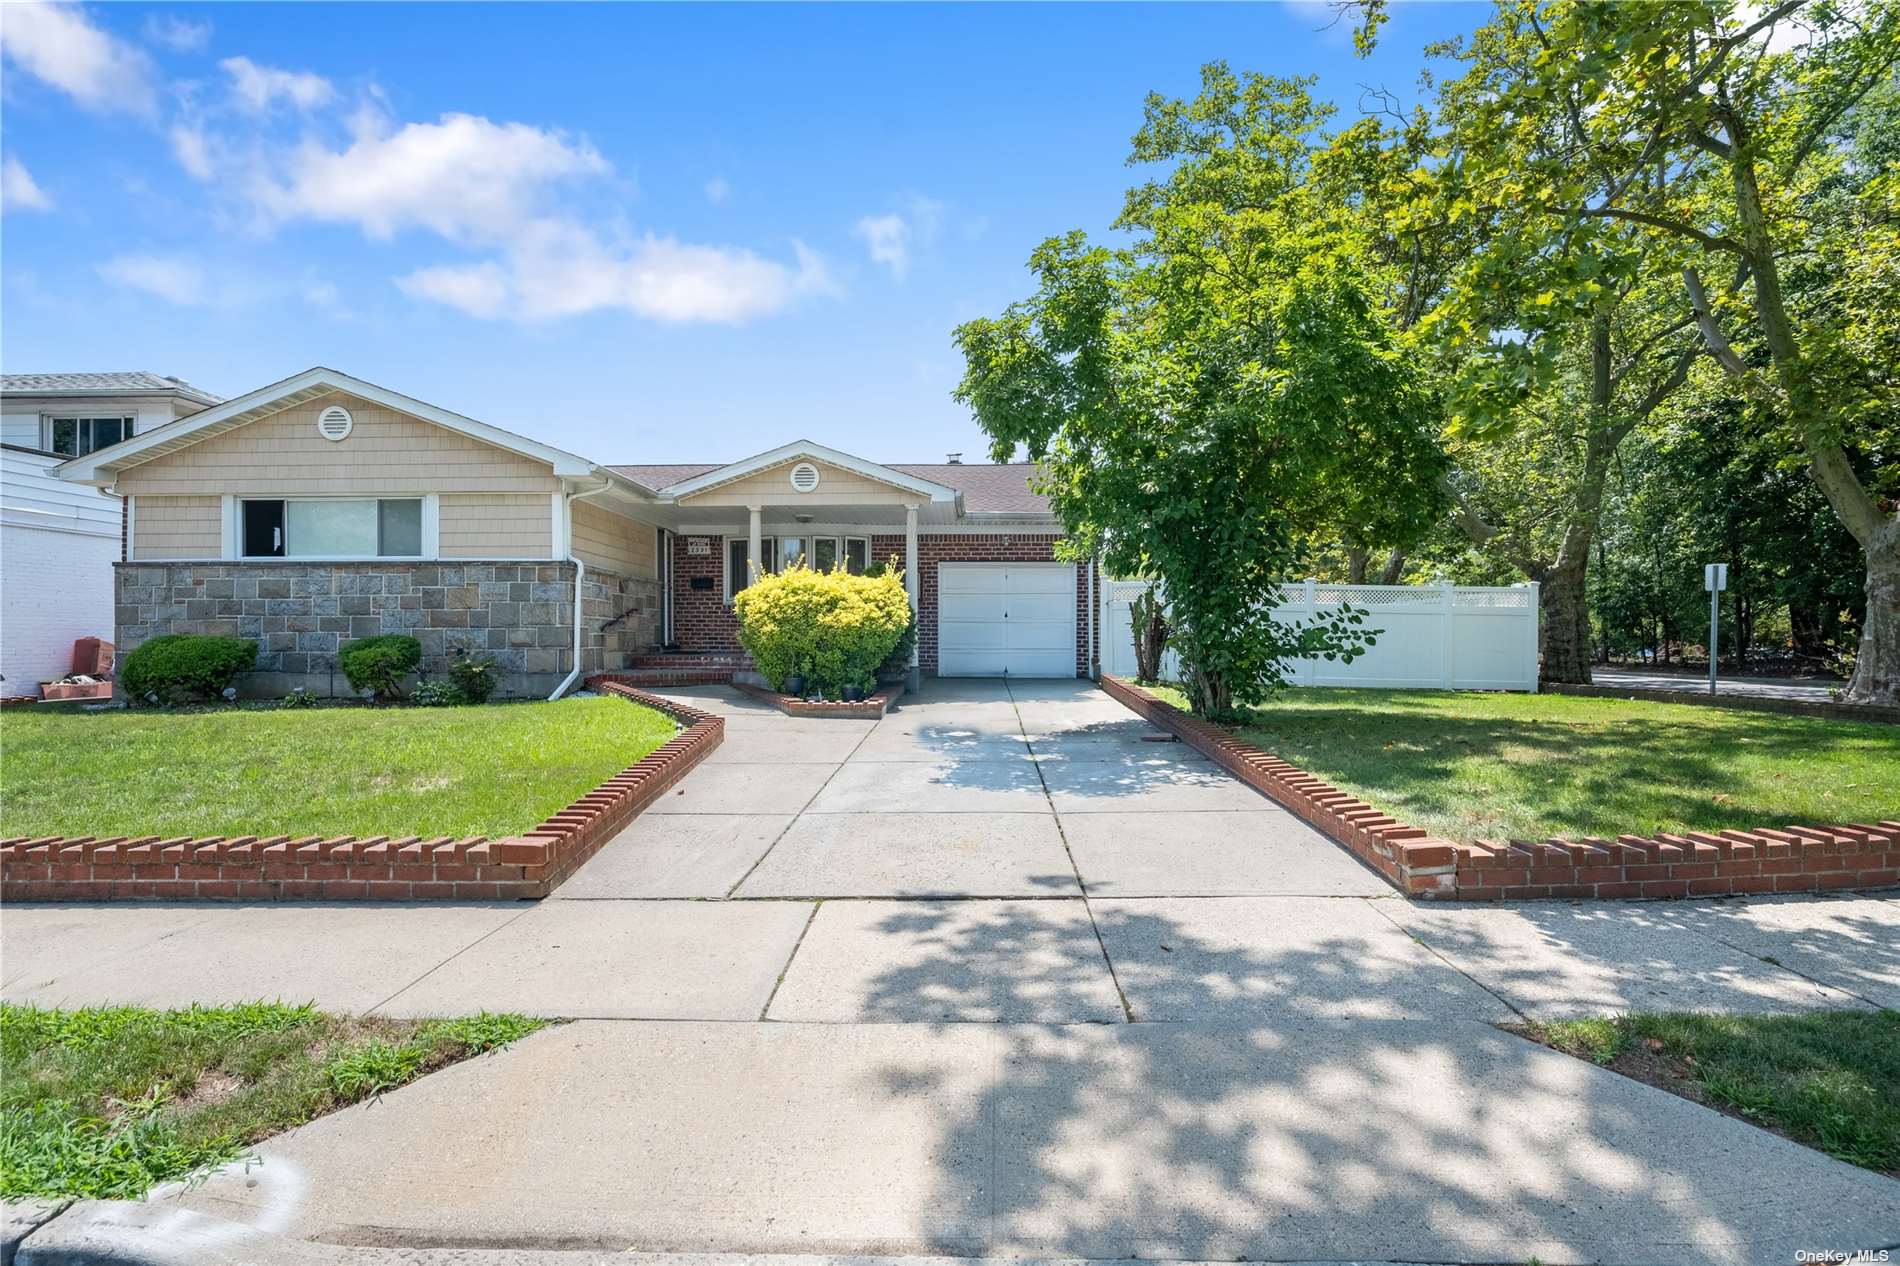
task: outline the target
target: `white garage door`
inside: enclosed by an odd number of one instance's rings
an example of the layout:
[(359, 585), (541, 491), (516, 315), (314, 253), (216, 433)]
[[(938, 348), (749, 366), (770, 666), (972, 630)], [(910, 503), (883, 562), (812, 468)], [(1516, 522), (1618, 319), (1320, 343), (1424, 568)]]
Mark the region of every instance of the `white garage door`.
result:
[(946, 676), (1074, 677), (1076, 671), (1076, 573), (1073, 565), (1052, 563), (944, 564), (939, 567), (939, 674)]

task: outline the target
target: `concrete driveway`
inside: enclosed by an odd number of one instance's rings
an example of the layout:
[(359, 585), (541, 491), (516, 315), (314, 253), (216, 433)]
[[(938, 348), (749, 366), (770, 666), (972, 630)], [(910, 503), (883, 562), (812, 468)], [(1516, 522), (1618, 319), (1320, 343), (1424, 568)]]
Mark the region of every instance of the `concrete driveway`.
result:
[(1650, 904), (1414, 905), (1304, 824), (1080, 682), (935, 682), (880, 721), (792, 719), (718, 687), (669, 692), (727, 716), (726, 743), (547, 900), (533, 905), (8, 907), (0, 934), (0, 994), (44, 1004), (312, 999), (330, 1009), (416, 1015), (510, 1009), (577, 1020), (260, 1145), (256, 1162), (164, 1196), (161, 1207), (344, 1244), (492, 1245), (760, 1253), (1469, 1262), (1753, 1262), (1900, 1241), (1900, 1185), (1495, 1029), (1493, 1023), (1633, 1009), (1791, 1010), (1900, 1004), (1900, 900), (1869, 897)]

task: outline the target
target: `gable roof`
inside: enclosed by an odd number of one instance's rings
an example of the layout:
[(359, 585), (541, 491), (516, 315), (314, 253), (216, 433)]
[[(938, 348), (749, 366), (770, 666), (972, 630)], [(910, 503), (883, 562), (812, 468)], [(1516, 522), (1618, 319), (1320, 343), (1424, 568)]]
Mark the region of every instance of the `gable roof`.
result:
[(96, 396), (172, 394), (209, 406), (222, 403), (224, 399), (173, 376), (163, 376), (147, 371), (0, 374), (0, 393), (12, 395), (59, 396)]
[(810, 458), (907, 491), (933, 502), (956, 502), (957, 489), (920, 476), (876, 463), (806, 440), (799, 440), (739, 461), (674, 480), (661, 494), (664, 499), (673, 500), (692, 495), (801, 458)]
[[(885, 463), (886, 469), (913, 476), (953, 489), (962, 496), (965, 514), (983, 514), (1040, 516), (1050, 514), (1047, 498), (1032, 491), (1029, 483), (1039, 469), (1035, 462), (999, 463)], [(724, 463), (698, 462), (614, 465), (607, 468), (656, 494), (671, 494), (674, 486), (724, 468)]]
[(342, 392), (402, 412), (492, 445), (549, 463), (556, 476), (584, 476), (601, 472), (603, 468), (579, 456), (324, 367), (316, 367), (295, 376), (158, 427), (113, 446), (67, 461), (55, 469), (60, 478), (108, 486), (120, 471), (332, 392)]

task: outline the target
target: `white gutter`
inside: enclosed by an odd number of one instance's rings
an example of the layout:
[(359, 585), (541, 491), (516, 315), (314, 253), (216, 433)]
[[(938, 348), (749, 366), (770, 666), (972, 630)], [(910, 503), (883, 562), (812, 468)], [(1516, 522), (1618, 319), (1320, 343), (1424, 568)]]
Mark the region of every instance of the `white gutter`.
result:
[(571, 671), (548, 697), (550, 701), (556, 700), (569, 690), (582, 672), (583, 629), (582, 622), (583, 583), (585, 572), (585, 565), (573, 548), (573, 528), (572, 505), (577, 500), (602, 494), (613, 487), (613, 479), (607, 479), (597, 488), (583, 492), (564, 492), (563, 514), (566, 530), (567, 560), (575, 565), (573, 608), (573, 654)]

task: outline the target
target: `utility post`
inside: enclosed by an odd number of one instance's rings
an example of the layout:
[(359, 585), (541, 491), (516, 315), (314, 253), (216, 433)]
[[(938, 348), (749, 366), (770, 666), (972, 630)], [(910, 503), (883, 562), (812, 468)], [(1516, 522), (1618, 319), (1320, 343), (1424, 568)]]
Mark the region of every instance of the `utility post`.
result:
[(1710, 595), (1709, 638), (1709, 692), (1713, 697), (1717, 692), (1717, 672), (1720, 593), (1726, 589), (1728, 565), (1724, 563), (1705, 564), (1705, 587)]

